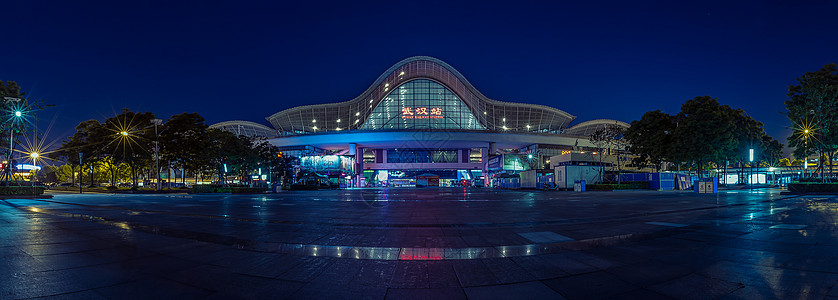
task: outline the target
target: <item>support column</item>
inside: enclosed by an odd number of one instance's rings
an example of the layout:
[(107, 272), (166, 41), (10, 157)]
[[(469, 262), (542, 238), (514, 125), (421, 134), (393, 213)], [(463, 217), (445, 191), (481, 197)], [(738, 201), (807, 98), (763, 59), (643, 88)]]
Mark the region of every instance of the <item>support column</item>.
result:
[(489, 148), (481, 148), (481, 154), (482, 170), (482, 174), (484, 178), (484, 187), (488, 187), (490, 181), (488, 169), (488, 156)]
[(355, 151), (355, 183), (356, 187), (363, 187), (363, 162), (364, 160), (363, 155), (364, 149), (359, 147), (355, 144), (350, 144), (351, 149)]

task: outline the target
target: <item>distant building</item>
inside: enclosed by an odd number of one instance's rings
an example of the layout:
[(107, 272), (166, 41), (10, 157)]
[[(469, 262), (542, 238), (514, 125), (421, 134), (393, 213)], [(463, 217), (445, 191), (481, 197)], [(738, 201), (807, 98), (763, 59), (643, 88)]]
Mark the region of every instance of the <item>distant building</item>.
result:
[(276, 130), (264, 125), (248, 121), (235, 120), (231, 121), (227, 121), (214, 124), (208, 127), (223, 130), (231, 132), (237, 135), (242, 135), (250, 137), (264, 137), (268, 138), (277, 136), (277, 132)]
[(299, 106), (281, 111), (266, 118), (274, 128), (247, 121), (222, 122), (211, 126), (239, 134), (263, 136), (288, 154), (301, 157), (302, 168), (330, 174), (348, 186), (389, 185), (415, 185), (417, 176), (438, 175), (440, 186), (479, 182), (489, 183), (490, 174), (546, 167), (549, 157), (572, 151), (596, 150), (587, 138), (592, 131), (607, 125), (629, 126), (625, 122), (601, 119), (571, 125), (576, 117), (556, 108), (540, 105), (497, 101), (484, 96), (461, 74), (448, 64), (432, 57), (416, 56), (400, 61), (383, 73), (369, 88), (356, 98), (344, 102)]

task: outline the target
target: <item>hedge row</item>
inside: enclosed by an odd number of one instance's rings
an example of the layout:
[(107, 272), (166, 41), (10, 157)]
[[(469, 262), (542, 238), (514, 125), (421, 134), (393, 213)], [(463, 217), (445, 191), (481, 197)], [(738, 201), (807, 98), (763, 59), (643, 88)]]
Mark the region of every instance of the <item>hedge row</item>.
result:
[(838, 193), (838, 183), (820, 183), (798, 182), (794, 182), (788, 184), (788, 190), (791, 192), (808, 193), (806, 192), (823, 193)]
[(192, 189), (192, 193), (231, 193), (235, 194), (242, 193), (262, 193), (266, 191), (266, 188), (250, 187), (225, 187), (214, 185), (195, 185)]
[(42, 186), (38, 186), (34, 187), (30, 186), (0, 186), (0, 195), (43, 195), (45, 188)]
[(620, 184), (590, 184), (586, 185), (586, 190), (597, 190), (601, 191), (622, 190), (645, 189), (649, 189), (650, 187), (648, 181), (629, 181), (627, 182), (623, 182)]

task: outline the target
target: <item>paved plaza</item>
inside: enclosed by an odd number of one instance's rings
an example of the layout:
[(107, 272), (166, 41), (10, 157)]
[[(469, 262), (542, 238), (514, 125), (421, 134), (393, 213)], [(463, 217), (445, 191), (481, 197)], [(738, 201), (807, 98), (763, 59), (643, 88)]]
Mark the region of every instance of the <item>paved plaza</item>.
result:
[(290, 191), (260, 195), (162, 195), (54, 194), (48, 199), (0, 199), (0, 299), (46, 298), (77, 299), (239, 298), (348, 299), (816, 299), (838, 297), (838, 195), (786, 195), (775, 189), (724, 191), (716, 195), (676, 191), (570, 192), (520, 191), (462, 188), (426, 188), (422, 189), (364, 189), (316, 191)]

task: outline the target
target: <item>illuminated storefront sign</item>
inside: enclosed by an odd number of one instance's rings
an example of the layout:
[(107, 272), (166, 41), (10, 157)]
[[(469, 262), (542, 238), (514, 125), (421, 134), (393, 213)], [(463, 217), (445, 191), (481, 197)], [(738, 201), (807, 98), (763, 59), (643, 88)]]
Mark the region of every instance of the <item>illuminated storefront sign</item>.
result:
[(503, 154), (489, 158), (488, 163), (488, 170), (513, 170), (517, 171), (528, 170), (530, 169), (530, 165), (526, 161), (523, 155), (513, 154)]
[(301, 167), (308, 170), (321, 171), (343, 171), (354, 172), (354, 165), (355, 163), (354, 158), (334, 155), (326, 155), (324, 156), (304, 156), (300, 157), (300, 163)]
[(436, 107), (429, 108), (427, 107), (403, 107), (401, 119), (442, 119), (443, 115), (442, 108)]

